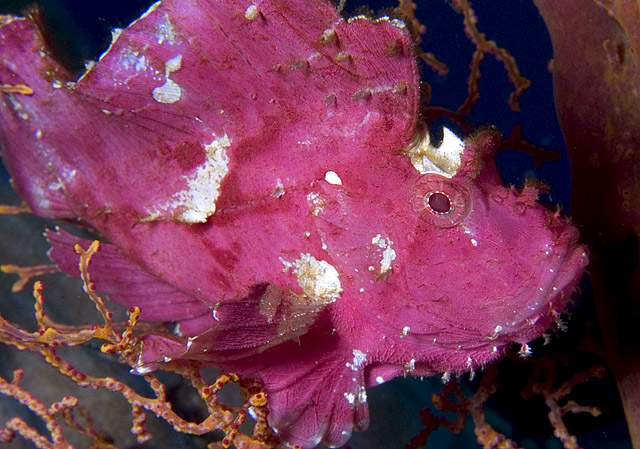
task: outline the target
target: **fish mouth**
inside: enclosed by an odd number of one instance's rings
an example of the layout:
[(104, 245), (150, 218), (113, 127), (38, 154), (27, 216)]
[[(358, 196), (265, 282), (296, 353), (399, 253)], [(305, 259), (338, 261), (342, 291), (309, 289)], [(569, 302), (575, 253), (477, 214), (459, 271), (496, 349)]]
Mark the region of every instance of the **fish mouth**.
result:
[(579, 242), (579, 233), (577, 229), (569, 224), (565, 224), (563, 229), (559, 230), (558, 237), (550, 249), (548, 257), (555, 260), (541, 262), (541, 281), (538, 286), (539, 291), (524, 308), (522, 315), (516, 322), (522, 323), (515, 329), (511, 340), (521, 343), (526, 343), (544, 334), (555, 323), (560, 326), (560, 316), (566, 308), (583, 275), (588, 262), (589, 253), (587, 247)]

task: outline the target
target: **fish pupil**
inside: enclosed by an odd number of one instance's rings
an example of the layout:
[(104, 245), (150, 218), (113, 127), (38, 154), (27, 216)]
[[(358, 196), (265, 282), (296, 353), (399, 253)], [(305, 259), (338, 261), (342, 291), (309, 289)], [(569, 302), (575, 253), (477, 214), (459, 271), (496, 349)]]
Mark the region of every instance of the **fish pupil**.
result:
[(451, 209), (451, 203), (448, 197), (444, 194), (440, 192), (435, 192), (428, 196), (428, 203), (430, 208), (434, 211), (438, 213), (448, 213)]

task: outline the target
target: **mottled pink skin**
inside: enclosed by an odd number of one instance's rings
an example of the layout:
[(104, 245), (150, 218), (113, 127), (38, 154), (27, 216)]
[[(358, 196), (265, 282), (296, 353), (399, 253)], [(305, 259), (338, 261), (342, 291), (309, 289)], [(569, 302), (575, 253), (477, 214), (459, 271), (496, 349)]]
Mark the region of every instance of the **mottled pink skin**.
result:
[[(577, 244), (577, 231), (565, 220), (534, 202), (538, 193), (530, 186), (521, 194), (502, 185), (492, 158), (500, 137), (490, 130), (467, 139), (461, 167), (452, 179), (433, 174), (420, 175), (405, 152), (418, 129), (419, 82), (411, 39), (405, 29), (387, 20), (375, 22), (362, 18), (346, 23), (327, 2), (286, 0), (255, 1), (259, 15), (247, 20), (249, 1), (166, 1), (123, 32), (106, 55), (77, 84), (61, 86), (53, 81), (66, 75), (43, 51), (42, 41), (31, 20), (8, 18), (0, 29), (0, 84), (31, 86), (34, 94), (0, 93), (0, 144), (15, 187), (38, 215), (79, 220), (98, 230), (107, 240), (89, 269), (98, 289), (120, 304), (141, 306), (143, 319), (179, 322), (179, 335), (146, 335), (139, 370), (157, 367), (164, 357), (194, 359), (263, 380), (269, 399), (270, 423), (287, 443), (306, 447), (344, 444), (353, 430), (365, 429), (368, 419), (365, 388), (403, 374), (425, 375), (473, 370), (500, 356), (513, 342), (524, 343), (543, 334), (565, 306), (587, 262), (584, 248)], [(214, 213), (204, 223), (190, 224), (176, 220), (183, 209), (162, 209), (206, 160), (205, 146), (225, 135), (230, 139), (228, 172), (221, 183)], [(305, 297), (293, 270), (284, 266), (307, 253), (336, 267), (343, 290), (335, 302), (322, 306)], [(60, 231), (49, 233), (53, 258), (62, 270), (77, 275), (77, 259), (70, 247), (82, 240)], [(436, 190), (458, 199), (448, 221), (425, 205), (423, 197)], [(157, 102), (151, 95), (169, 76), (181, 89), (178, 101), (169, 104)], [(396, 251), (388, 272), (379, 275), (384, 248), (373, 239), (379, 234)], [(327, 183), (325, 172), (336, 171), (343, 184)], [(178, 55), (182, 57), (177, 70), (166, 69)], [(277, 307), (266, 316), (264, 301)], [(332, 27), (336, 36), (321, 35)]]

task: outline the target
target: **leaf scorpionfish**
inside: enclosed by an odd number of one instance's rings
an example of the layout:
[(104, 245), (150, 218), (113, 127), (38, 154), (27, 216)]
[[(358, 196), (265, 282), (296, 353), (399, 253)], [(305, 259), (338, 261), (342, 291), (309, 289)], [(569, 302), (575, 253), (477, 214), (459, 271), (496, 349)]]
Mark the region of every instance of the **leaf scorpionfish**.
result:
[[(375, 20), (360, 16), (344, 20), (327, 0), (161, 0), (124, 30), (114, 30), (110, 48), (76, 82), (50, 55), (33, 19), (0, 16), (0, 146), (15, 188), (36, 215), (79, 222), (96, 230), (105, 242), (89, 267), (97, 289), (119, 304), (140, 307), (143, 320), (174, 323), (173, 332), (145, 335), (137, 372), (151, 371), (167, 360), (194, 360), (261, 380), (268, 396), (270, 425), (286, 443), (303, 447), (343, 445), (354, 430), (366, 429), (368, 421), (367, 389), (401, 375), (424, 376), (472, 371), (501, 356), (514, 343), (524, 344), (544, 334), (564, 309), (587, 263), (587, 253), (570, 221), (538, 204), (536, 186), (526, 184), (521, 191), (503, 185), (493, 160), (501, 138), (494, 130), (484, 130), (462, 139), (445, 129), (441, 145), (433, 145), (419, 115), (420, 90), (414, 43), (402, 20), (383, 17)], [(58, 229), (47, 234), (52, 247), (50, 256), (62, 271), (79, 275), (72, 244), (88, 242)]]

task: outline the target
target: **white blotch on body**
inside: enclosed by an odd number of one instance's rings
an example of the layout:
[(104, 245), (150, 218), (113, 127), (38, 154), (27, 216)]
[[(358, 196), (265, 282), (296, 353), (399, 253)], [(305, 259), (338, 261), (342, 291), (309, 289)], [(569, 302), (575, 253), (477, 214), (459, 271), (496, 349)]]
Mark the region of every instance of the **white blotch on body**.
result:
[(244, 16), (246, 20), (252, 21), (256, 19), (260, 16), (260, 12), (255, 4), (251, 4), (246, 8)]
[(339, 297), (343, 290), (340, 283), (339, 274), (335, 267), (323, 260), (319, 260), (308, 253), (301, 253), (300, 258), (291, 263), (281, 259), (286, 268), (293, 267), (299, 285), (307, 296), (316, 302), (324, 305), (332, 303)]
[[(380, 262), (380, 271), (379, 276), (383, 277), (390, 273), (392, 269), (391, 264), (397, 257), (396, 251), (392, 247), (393, 242), (389, 239), (382, 238), (380, 233), (371, 239), (371, 244), (375, 245), (384, 250), (382, 254), (382, 258)], [(372, 267), (369, 267), (369, 271), (373, 271)]]
[(342, 181), (338, 174), (336, 172), (332, 171), (327, 171), (324, 178), (327, 183), (334, 185), (342, 185)]
[[(185, 176), (187, 188), (173, 195), (171, 201), (158, 208), (163, 211), (172, 210), (179, 211), (175, 218), (179, 221), (187, 223), (204, 223), (209, 216), (213, 215), (216, 209), (216, 201), (219, 195), (219, 189), (222, 181), (228, 172), (229, 159), (226, 150), (231, 144), (231, 140), (226, 134), (221, 137), (216, 137), (211, 143), (204, 146), (206, 153), (206, 159), (191, 176)], [(161, 214), (157, 211), (150, 213), (150, 220), (155, 219)]]

